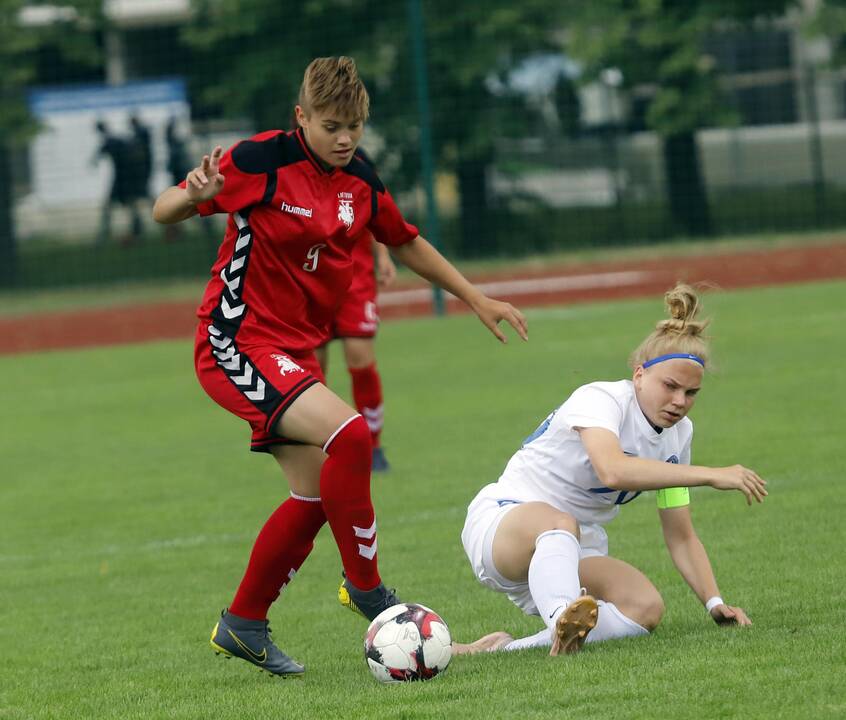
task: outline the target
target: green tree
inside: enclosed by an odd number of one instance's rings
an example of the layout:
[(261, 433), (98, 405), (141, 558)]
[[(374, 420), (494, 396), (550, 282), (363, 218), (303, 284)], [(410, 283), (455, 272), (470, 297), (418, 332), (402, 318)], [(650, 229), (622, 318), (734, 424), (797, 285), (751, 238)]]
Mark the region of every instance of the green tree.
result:
[(404, 7), (399, 3), (384, 3), (373, 0), (312, 0), (308, 2), (286, 3), (275, 0), (193, 0), (194, 17), (182, 36), (193, 52), (186, 65), (196, 111), (207, 116), (223, 115), (249, 118), (258, 130), (290, 128), (304, 69), (314, 57), (349, 54), (355, 58), (362, 74), (368, 80), (383, 71), (388, 62), (396, 28), (404, 17)]
[(31, 69), (20, 63), (20, 58), (32, 49), (33, 39), (30, 35), (20, 32), (17, 19), (20, 8), (23, 4), (22, 0), (9, 0), (0, 7), (0, 84), (0, 161), (0, 288), (12, 284), (16, 275), (17, 261), (15, 231), (13, 213), (13, 179), (10, 164), (10, 156), (14, 144), (25, 136), (27, 130), (31, 131), (31, 122), (22, 99), (22, 88), (31, 76)]
[[(428, 75), (430, 79), (432, 130), (439, 170), (454, 173), (458, 184), (460, 211), (460, 253), (471, 256), (483, 254), (494, 233), (489, 212), (488, 170), (494, 159), (494, 140), (501, 136), (503, 113), (521, 112), (528, 115), (529, 110), (512, 96), (497, 97), (489, 89), (489, 79), (494, 75), (504, 75), (528, 56), (560, 48), (558, 6), (545, 0), (491, 0), (485, 3), (465, 3), (448, 0), (423, 0), (425, 29), (406, 27), (407, 32), (426, 32)], [(416, 142), (418, 134), (411, 53), (400, 51), (381, 102), (387, 106), (385, 124), (386, 133), (401, 150), (403, 159), (418, 167)]]
[[(38, 132), (37, 121), (30, 115), (26, 102), (26, 88), (36, 77), (37, 51), (46, 44), (50, 44), (58, 48), (62, 56), (77, 62), (100, 63), (95, 41), (95, 30), (101, 23), (100, 9), (101, 4), (95, 0), (75, 0), (62, 3), (66, 16), (40, 25), (21, 23), (21, 11), (24, 7), (37, 5), (23, 0), (4, 0), (0, 5), (0, 100), (0, 287), (14, 285), (17, 269), (16, 231), (13, 218), (14, 180), (10, 164), (10, 156), (13, 150), (21, 147)], [(67, 32), (70, 25), (73, 31)]]
[(846, 61), (846, 0), (826, 0), (808, 20), (805, 27), (805, 31), (813, 35), (826, 37), (831, 43), (832, 53), (830, 60), (830, 66), (840, 68)]
[(746, 23), (758, 18), (782, 16), (788, 8), (802, 4), (797, 0), (607, 0), (585, 3), (574, 0), (568, 4), (570, 16), (567, 26), (569, 52), (586, 63), (589, 73), (598, 73), (602, 68), (617, 67), (622, 71), (626, 87), (649, 86), (653, 91), (647, 112), (647, 123), (661, 138), (670, 214), (676, 230), (691, 235), (710, 234), (712, 226), (695, 135), (697, 129), (724, 123), (730, 119), (718, 87), (718, 69), (704, 50), (703, 40), (720, 25)]

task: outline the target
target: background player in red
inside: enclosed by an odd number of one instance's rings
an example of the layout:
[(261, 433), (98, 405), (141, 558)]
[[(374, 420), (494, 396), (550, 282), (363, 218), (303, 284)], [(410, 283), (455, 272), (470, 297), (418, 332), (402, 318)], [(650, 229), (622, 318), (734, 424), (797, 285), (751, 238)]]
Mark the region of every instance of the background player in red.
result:
[[(384, 422), (384, 406), (381, 379), (376, 365), (375, 338), (379, 323), (377, 300), (377, 288), (384, 289), (392, 283), (396, 275), (396, 268), (385, 245), (375, 241), (371, 233), (365, 232), (355, 245), (353, 251), (353, 278), (348, 291), (332, 323), (330, 339), (342, 339), (344, 356), (351, 381), (352, 398), (357, 410), (364, 418), (370, 430), (372, 450), (372, 472), (387, 472), (390, 468), (381, 445), (381, 434)], [(328, 343), (315, 350), (325, 376), (328, 368)]]
[(360, 415), (326, 387), (313, 349), (326, 340), (329, 325), (352, 279), (352, 247), (365, 228), (380, 242), (392, 246), (402, 264), (465, 301), (498, 339), (507, 341), (497, 324), (504, 319), (526, 340), (526, 318), (509, 304), (490, 299), (472, 285), (404, 220), (391, 196), (370, 165), (356, 151), (369, 111), (369, 97), (351, 58), (317, 58), (306, 69), (296, 110), (299, 127), (295, 132), (267, 131), (239, 143), (225, 153), (218, 147), (187, 175), (186, 181), (161, 193), (152, 212), (159, 223), (177, 223), (198, 214), (227, 213), (227, 229), (198, 313), (200, 319), (195, 342), (195, 368), (202, 387), (218, 404), (251, 423), (253, 450), (272, 453), (288, 481), (291, 495), (270, 516), (256, 539), (244, 577), (230, 605), (211, 632), (214, 650), (246, 660), (274, 674), (298, 674), (305, 669), (272, 643), (267, 620), (268, 609), (308, 556), (320, 527), (328, 521), (340, 553), (345, 575), (339, 594), (340, 601), (370, 619), (398, 601), (382, 582), (377, 567), (376, 519), (370, 496), (371, 447), (369, 427)]

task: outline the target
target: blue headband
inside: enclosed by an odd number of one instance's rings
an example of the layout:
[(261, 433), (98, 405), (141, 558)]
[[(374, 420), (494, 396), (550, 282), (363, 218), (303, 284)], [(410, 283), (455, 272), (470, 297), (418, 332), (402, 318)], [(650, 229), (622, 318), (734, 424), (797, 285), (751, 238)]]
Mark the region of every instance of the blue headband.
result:
[(661, 355), (644, 362), (642, 366), (644, 369), (661, 362), (673, 359), (685, 359), (692, 360), (700, 364), (704, 369), (705, 365), (705, 361), (700, 357), (696, 355), (687, 353), (673, 353), (669, 354)]

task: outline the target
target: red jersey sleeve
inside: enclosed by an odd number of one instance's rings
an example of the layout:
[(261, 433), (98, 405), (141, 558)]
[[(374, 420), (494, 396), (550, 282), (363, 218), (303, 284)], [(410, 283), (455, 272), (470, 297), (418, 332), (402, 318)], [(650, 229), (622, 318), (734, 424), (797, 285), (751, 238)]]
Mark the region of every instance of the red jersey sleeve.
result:
[[(196, 205), (200, 215), (206, 216), (218, 213), (232, 213), (256, 204), (262, 200), (267, 184), (267, 177), (266, 173), (247, 172), (239, 168), (233, 159), (233, 155), (243, 143), (238, 143), (223, 154), (220, 164), (220, 172), (225, 178), (223, 188), (213, 199)], [(184, 188), (187, 182), (183, 180), (178, 186)]]
[(377, 241), (389, 246), (400, 246), (416, 238), (419, 234), (418, 228), (405, 221), (398, 207), (386, 188), (381, 191), (374, 191), (376, 196), (376, 211), (370, 221), (368, 226)]

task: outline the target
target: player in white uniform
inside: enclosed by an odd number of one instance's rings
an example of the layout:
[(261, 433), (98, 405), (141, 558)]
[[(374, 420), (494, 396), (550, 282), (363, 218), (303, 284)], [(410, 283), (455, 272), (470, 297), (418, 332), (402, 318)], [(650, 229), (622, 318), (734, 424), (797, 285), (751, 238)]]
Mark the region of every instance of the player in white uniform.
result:
[(688, 487), (704, 485), (743, 492), (749, 504), (767, 496), (766, 483), (755, 472), (740, 465), (717, 468), (690, 465), (693, 425), (687, 415), (699, 390), (710, 352), (702, 333), (707, 323), (694, 320), (699, 300), (691, 287), (679, 285), (664, 296), (671, 318), (661, 322), (630, 357), (633, 379), (582, 385), (529, 436), (508, 463), (498, 482), (483, 487), (469, 507), (461, 539), (476, 576), (483, 585), (505, 594), (527, 614), (539, 614), (547, 627), (535, 635), (515, 641), (505, 633), (493, 633), (469, 645), (455, 644), (454, 654), (551, 645), (550, 655), (575, 652), (585, 643), (646, 634), (659, 624), (664, 608), (660, 593), (642, 572), (608, 554), (608, 540), (603, 526), (616, 516), (621, 507), (647, 490), (657, 490), (659, 512), (665, 539), (675, 566), (718, 624), (751, 624), (744, 610), (723, 602), (706, 552), (693, 527), (689, 510)]

